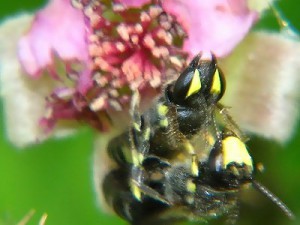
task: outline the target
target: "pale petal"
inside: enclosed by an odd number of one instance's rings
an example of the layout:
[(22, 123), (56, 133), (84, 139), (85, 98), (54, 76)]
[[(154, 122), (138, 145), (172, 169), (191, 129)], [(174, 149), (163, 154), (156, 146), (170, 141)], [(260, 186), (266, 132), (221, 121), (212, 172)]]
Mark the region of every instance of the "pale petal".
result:
[(258, 12), (262, 12), (270, 7), (270, 5), (273, 5), (271, 4), (277, 0), (247, 0), (249, 9), (254, 10)]
[(95, 189), (97, 196), (98, 203), (102, 210), (107, 213), (114, 214), (112, 210), (107, 204), (105, 200), (104, 195), (102, 188), (103, 188), (102, 185), (106, 175), (110, 172), (110, 169), (117, 167), (117, 166), (113, 160), (111, 160), (107, 153), (107, 146), (110, 140), (118, 134), (117, 130), (105, 134), (97, 135), (95, 139), (93, 170), (93, 177), (94, 181)]
[(199, 1), (191, 0), (165, 0), (163, 3), (164, 9), (169, 13), (173, 14), (186, 31), (188, 36), (184, 43), (184, 49), (194, 55), (195, 55), (200, 51), (213, 51), (218, 56), (223, 56), (229, 53), (244, 37), (248, 32), (257, 18), (257, 13), (248, 9), (247, 6), (247, 2), (242, 0), (203, 0)]
[[(44, 77), (37, 80), (33, 80), (23, 74), (20, 64), (17, 57), (17, 43), (19, 39), (24, 32), (30, 25), (33, 19), (33, 16), (28, 14), (24, 14), (5, 20), (0, 26), (0, 63), (1, 61), (0, 74), (1, 96), (3, 100), (6, 128), (6, 132), (9, 140), (18, 147), (23, 147), (30, 144), (42, 141), (47, 137), (40, 128), (39, 123), (40, 118), (45, 114), (45, 97), (51, 93), (54, 83), (50, 78)], [(54, 135), (63, 136), (68, 134), (72, 131), (71, 127), (58, 128)]]
[(299, 89), (300, 78), (299, 74), (300, 68), (300, 44), (299, 39), (295, 39), (285, 35), (277, 33), (257, 32), (250, 35), (236, 48), (232, 54), (221, 63), (221, 67), (226, 75), (227, 81), (227, 89), (223, 101), (225, 105), (229, 106), (234, 117), (243, 129), (266, 137), (275, 139), (281, 142), (286, 141), (292, 134), (296, 125), (299, 116), (300, 88)]
[(87, 45), (86, 41), (84, 19), (82, 14), (83, 13), (71, 6), (70, 0), (52, 0), (46, 7), (36, 14), (32, 24), (31, 28), (23, 31), (27, 31), (26, 35), (22, 37), (19, 43), (19, 47), (18, 52), (20, 60), (25, 71), (30, 75), (34, 77), (40, 76), (42, 71), (47, 66), (53, 64), (53, 54), (65, 60), (73, 60), (86, 61), (88, 58)]
[(125, 6), (132, 7), (139, 7), (145, 4), (150, 2), (150, 0), (120, 0), (119, 2), (125, 5)]

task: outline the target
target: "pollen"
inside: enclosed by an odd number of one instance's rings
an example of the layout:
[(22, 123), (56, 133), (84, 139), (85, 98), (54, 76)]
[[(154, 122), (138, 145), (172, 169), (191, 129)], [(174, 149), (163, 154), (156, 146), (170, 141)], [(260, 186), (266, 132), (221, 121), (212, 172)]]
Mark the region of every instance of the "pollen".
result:
[[(139, 90), (141, 97), (150, 99), (149, 96), (153, 97), (160, 92), (163, 83), (175, 74), (178, 74), (183, 68), (187, 59), (187, 55), (182, 51), (183, 36), (170, 28), (180, 26), (174, 17), (165, 12), (160, 4), (156, 3), (152, 4), (146, 4), (142, 7), (133, 9), (116, 1), (111, 1), (111, 4), (107, 4), (107, 1), (89, 0), (72, 0), (72, 5), (83, 13), (87, 30), (87, 36), (86, 40), (89, 60), (84, 69), (84, 76), (79, 77), (77, 73), (72, 71), (72, 76), (75, 80), (80, 79), (80, 83), (91, 82), (86, 86), (90, 87), (83, 93), (75, 93), (75, 97), (62, 96), (56, 94), (49, 102), (50, 107), (54, 113), (48, 118), (50, 122), (63, 118), (74, 118), (88, 122), (94, 127), (103, 131), (103, 129), (107, 130), (108, 124), (113, 121), (111, 117), (114, 112), (127, 111), (131, 96), (134, 91)], [(168, 120), (162, 122), (164, 126), (168, 126)], [(58, 112), (62, 107), (66, 111)]]

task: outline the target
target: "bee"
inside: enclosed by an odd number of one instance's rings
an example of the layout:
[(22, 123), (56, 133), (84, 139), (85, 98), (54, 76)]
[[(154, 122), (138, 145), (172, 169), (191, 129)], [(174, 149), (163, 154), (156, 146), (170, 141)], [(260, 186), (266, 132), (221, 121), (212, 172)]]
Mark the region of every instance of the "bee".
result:
[(225, 107), (219, 103), (225, 91), (225, 79), (222, 72), (217, 65), (216, 57), (212, 54), (211, 59), (202, 59), (199, 53), (176, 80), (172, 81), (165, 86), (161, 94), (148, 110), (142, 113), (139, 112), (139, 95), (137, 91), (133, 96), (130, 113), (132, 120), (131, 126), (124, 132), (114, 138), (108, 143), (107, 152), (111, 167), (109, 171), (98, 185), (103, 192), (105, 202), (113, 211), (132, 225), (171, 224), (185, 220), (203, 221), (222, 216), (227, 217), (228, 224), (234, 224), (238, 216), (239, 190), (252, 186), (265, 195), (284, 211), (288, 217), (293, 218), (293, 214), (286, 205), (262, 185), (255, 180), (255, 165), (245, 143), (247, 139), (229, 114)]

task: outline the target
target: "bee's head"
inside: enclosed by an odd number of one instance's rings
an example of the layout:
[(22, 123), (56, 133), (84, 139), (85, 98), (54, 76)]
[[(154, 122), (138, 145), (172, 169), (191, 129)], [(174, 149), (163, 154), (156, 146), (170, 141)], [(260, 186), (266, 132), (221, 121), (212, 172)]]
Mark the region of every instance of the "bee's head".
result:
[(239, 138), (231, 131), (226, 131), (221, 134), (220, 140), (217, 140), (213, 148), (210, 153), (209, 160), (208, 159), (210, 169), (213, 175), (217, 179), (213, 179), (216, 185), (221, 187), (225, 186), (227, 188), (238, 188), (242, 185), (248, 183), (252, 181), (253, 171), (253, 162), (244, 142)]
[(172, 97), (173, 101), (177, 104), (183, 104), (199, 94), (203, 95), (208, 103), (215, 103), (220, 100), (223, 95), (225, 91), (225, 80), (223, 74), (217, 66), (216, 57), (212, 54), (210, 59), (201, 59), (201, 54), (198, 54), (190, 63), (188, 67), (183, 71), (175, 82), (172, 92)]
[(208, 165), (211, 172), (211, 184), (214, 188), (221, 189), (239, 189), (242, 185), (247, 184), (252, 184), (254, 188), (260, 192), (268, 198), (280, 208), (291, 220), (294, 216), (290, 209), (276, 196), (272, 193), (264, 186), (255, 180), (253, 176), (254, 168), (252, 159), (246, 147), (245, 143), (232, 132), (231, 131), (227, 131), (222, 133), (220, 140), (216, 142), (213, 148), (210, 153), (208, 161)]

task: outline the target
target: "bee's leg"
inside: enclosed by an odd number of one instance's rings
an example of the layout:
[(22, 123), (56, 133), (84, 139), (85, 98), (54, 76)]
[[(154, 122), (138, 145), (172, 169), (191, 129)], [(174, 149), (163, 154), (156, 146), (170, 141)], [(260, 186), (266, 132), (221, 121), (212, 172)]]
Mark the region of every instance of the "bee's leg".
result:
[(118, 168), (120, 169), (113, 170), (107, 174), (103, 180), (101, 187), (103, 191), (105, 200), (110, 207), (120, 216), (129, 220), (132, 220), (133, 212), (132, 214), (131, 206), (135, 200), (130, 191), (128, 188), (127, 179), (128, 175), (128, 171), (122, 168)]
[(204, 105), (203, 108), (205, 109), (203, 109), (205, 116), (203, 128), (204, 133), (205, 147), (204, 149), (207, 151), (208, 150), (207, 154), (209, 154), (211, 150), (212, 147), (218, 142), (219, 145), (221, 145), (222, 136), (222, 132), (220, 128), (217, 123), (216, 118), (215, 111), (215, 107), (214, 105), (210, 106)]
[(132, 99), (131, 106), (132, 127), (129, 131), (130, 144), (131, 148), (132, 164), (130, 186), (131, 186), (131, 190), (135, 198), (140, 201), (142, 200), (142, 193), (147, 196), (151, 197), (168, 204), (167, 200), (166, 200), (155, 190), (145, 184), (145, 170), (143, 166), (144, 159), (148, 157), (150, 144), (149, 145), (150, 131), (150, 127), (147, 120), (140, 114), (138, 109), (139, 101), (139, 96), (138, 92), (135, 92)]
[(161, 158), (161, 157), (154, 155), (149, 154), (144, 160), (143, 163), (143, 167), (150, 171), (154, 171), (158, 170), (162, 171), (166, 169), (167, 168), (171, 167), (171, 164), (166, 160)]
[[(132, 225), (174, 225), (181, 224), (184, 222), (186, 222), (186, 218), (189, 218), (192, 222), (193, 220), (191, 213), (187, 213), (186, 208), (185, 208), (181, 206), (174, 206), (171, 208), (167, 208), (169, 209), (162, 210), (159, 212), (154, 216), (149, 217), (142, 221), (137, 221), (139, 222)], [(199, 224), (198, 222), (203, 222), (203, 224), (207, 224), (206, 220), (201, 218), (199, 219), (197, 218), (197, 223), (195, 224)]]
[(236, 225), (239, 215), (240, 209), (239, 211), (239, 206), (237, 198), (235, 201), (237, 201), (233, 204), (236, 205), (232, 208), (227, 216), (226, 221), (225, 221), (227, 225)]

